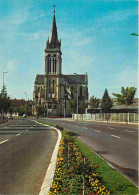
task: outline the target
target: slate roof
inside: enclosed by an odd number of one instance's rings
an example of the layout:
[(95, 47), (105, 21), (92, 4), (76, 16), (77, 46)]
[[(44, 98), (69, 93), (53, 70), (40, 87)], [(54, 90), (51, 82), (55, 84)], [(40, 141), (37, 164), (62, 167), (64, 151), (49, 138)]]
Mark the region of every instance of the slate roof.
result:
[(36, 75), (35, 84), (44, 84), (44, 75), (37, 75), (39, 74)]
[(60, 50), (61, 43), (62, 42), (58, 40), (58, 36), (56, 23), (55, 12), (53, 18), (52, 29), (50, 35), (50, 37), (47, 42), (46, 49), (52, 49), (59, 48)]
[[(62, 78), (64, 78), (64, 81), (70, 84), (77, 84), (77, 83), (81, 84), (85, 84), (86, 80), (86, 74), (78, 75), (71, 74), (73, 75), (69, 74), (71, 75), (62, 75)], [(36, 75), (35, 84), (44, 84), (44, 75), (37, 75), (39, 74)], [(79, 78), (79, 83), (78, 81)]]
[(85, 84), (86, 80), (86, 74), (78, 75), (73, 74), (71, 75), (62, 75), (65, 81), (66, 82), (72, 84), (77, 84), (77, 83), (81, 84)]

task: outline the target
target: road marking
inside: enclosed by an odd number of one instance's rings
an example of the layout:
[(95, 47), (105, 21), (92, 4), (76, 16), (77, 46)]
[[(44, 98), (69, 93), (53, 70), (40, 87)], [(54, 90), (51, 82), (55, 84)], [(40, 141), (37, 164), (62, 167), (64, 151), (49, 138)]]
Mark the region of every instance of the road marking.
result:
[(20, 133), (15, 136), (17, 136), (21, 135), (21, 133)]
[(88, 129), (89, 128), (83, 127), (84, 129)]
[[(24, 130), (26, 131), (30, 130), (28, 129)], [(32, 126), (32, 128), (33, 128), (33, 127)]]
[(115, 128), (109, 127), (107, 128), (112, 129), (113, 129)]
[(121, 137), (114, 135), (110, 135), (117, 138), (121, 138)]
[(93, 131), (99, 132), (101, 131), (95, 130)]
[(10, 139), (6, 139), (8, 140), (5, 140), (1, 142), (0, 143), (1, 144), (8, 141)]
[(134, 131), (126, 130), (124, 131), (131, 132), (136, 132)]

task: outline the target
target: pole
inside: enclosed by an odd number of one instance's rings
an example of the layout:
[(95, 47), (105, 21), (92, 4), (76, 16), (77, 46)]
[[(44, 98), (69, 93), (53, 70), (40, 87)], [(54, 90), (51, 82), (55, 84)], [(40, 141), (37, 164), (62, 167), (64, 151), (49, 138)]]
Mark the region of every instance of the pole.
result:
[(64, 99), (64, 119), (65, 117), (65, 97)]
[[(4, 95), (3, 97), (4, 88), (4, 74), (10, 72), (8, 71), (4, 72), (3, 73), (3, 83), (2, 96), (3, 99)], [(4, 115), (3, 102), (2, 105), (2, 122), (4, 119)]]
[(79, 78), (79, 74), (78, 76), (77, 89), (77, 122), (78, 120), (78, 90)]
[(47, 119), (48, 117), (48, 113), (49, 115), (48, 110), (48, 102), (49, 90), (49, 79), (48, 81), (47, 94)]

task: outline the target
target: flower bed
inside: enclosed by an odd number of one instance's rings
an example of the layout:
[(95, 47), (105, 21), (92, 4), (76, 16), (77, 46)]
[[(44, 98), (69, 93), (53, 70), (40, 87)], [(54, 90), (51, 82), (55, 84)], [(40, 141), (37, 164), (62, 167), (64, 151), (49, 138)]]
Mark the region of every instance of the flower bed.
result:
[(74, 142), (74, 136), (71, 136), (69, 132), (65, 133), (61, 140), (57, 158), (57, 161), (55, 173), (52, 186), (51, 187), (49, 193), (49, 195), (54, 194), (64, 194), (68, 195), (73, 194), (83, 194), (87, 195), (98, 194), (110, 194), (110, 191), (107, 190), (103, 184), (102, 180), (99, 176), (96, 170), (97, 170), (98, 165), (95, 165), (91, 164), (90, 160), (84, 157), (81, 153), (77, 147)]

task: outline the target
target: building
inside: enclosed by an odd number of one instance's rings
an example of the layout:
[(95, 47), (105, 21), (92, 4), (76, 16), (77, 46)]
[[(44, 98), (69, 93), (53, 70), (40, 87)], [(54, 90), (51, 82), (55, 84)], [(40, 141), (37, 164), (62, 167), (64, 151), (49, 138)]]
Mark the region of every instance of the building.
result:
[[(117, 105), (116, 98), (111, 98), (111, 99), (113, 103), (113, 107), (112, 107), (110, 112), (113, 113), (126, 113), (126, 106), (124, 105)], [(138, 105), (139, 99), (138, 98), (134, 98), (133, 103), (133, 104), (127, 106), (127, 112), (132, 113), (138, 113), (139, 107), (138, 109)], [(100, 107), (96, 109), (92, 109), (90, 106), (86, 109), (86, 113), (99, 113), (100, 111), (101, 103), (101, 99), (98, 99), (100, 103), (99, 106)]]
[[(47, 115), (63, 115), (67, 116), (71, 115), (72, 111), (70, 109), (69, 105), (69, 101), (76, 98), (77, 100), (77, 95), (78, 93), (78, 98), (82, 100), (88, 100), (88, 77), (87, 73), (85, 74), (68, 74), (66, 75), (62, 74), (62, 59), (61, 42), (62, 41), (58, 40), (58, 36), (56, 22), (55, 9), (53, 19), (51, 32), (49, 37), (46, 43), (45, 54), (45, 70), (44, 74), (41, 75), (37, 74), (35, 79), (33, 95), (33, 103), (34, 101), (33, 112), (35, 114), (37, 114), (39, 106), (45, 107), (45, 108)], [(78, 86), (78, 91), (77, 89)]]

